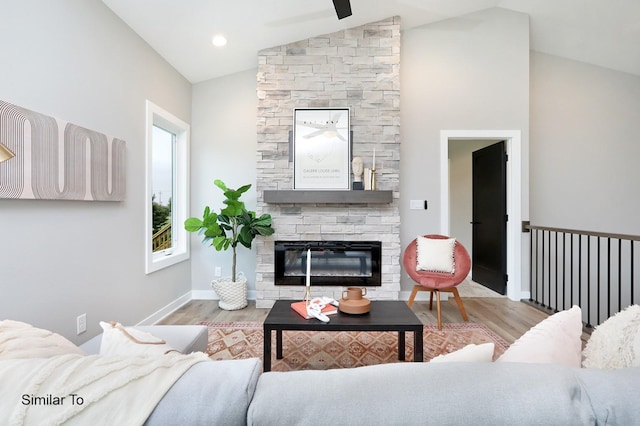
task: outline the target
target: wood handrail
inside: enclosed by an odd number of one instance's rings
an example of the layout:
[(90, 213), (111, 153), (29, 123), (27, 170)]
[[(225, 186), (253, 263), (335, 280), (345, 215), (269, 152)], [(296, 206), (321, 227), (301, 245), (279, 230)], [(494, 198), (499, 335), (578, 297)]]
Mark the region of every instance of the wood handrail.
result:
[(535, 230), (539, 230), (555, 232), (567, 233), (581, 235), (591, 236), (596, 237), (618, 239), (625, 240), (640, 241), (640, 236), (636, 235), (620, 234), (609, 233), (589, 231), (560, 228), (548, 227), (532, 225), (528, 224), (524, 224), (522, 229)]

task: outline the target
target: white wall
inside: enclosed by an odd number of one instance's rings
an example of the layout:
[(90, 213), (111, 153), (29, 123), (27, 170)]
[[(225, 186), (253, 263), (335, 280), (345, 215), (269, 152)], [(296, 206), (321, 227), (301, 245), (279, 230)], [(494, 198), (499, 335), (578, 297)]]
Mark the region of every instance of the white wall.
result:
[[(129, 324), (139, 322), (190, 291), (190, 264), (186, 262), (147, 276), (144, 272), (144, 230), (145, 98), (150, 100), (187, 122), (191, 121), (191, 85), (121, 21), (100, 0), (66, 0), (62, 2), (34, 1), (3, 1), (0, 5), (0, 42), (3, 59), (0, 69), (0, 98), (5, 101), (125, 140), (127, 144), (127, 200), (121, 203), (24, 200), (0, 200), (0, 319), (11, 318), (54, 330), (78, 343), (98, 333), (100, 320), (116, 320)], [(87, 312), (88, 332), (76, 337), (75, 325), (76, 316)]]
[[(209, 205), (214, 211), (219, 212), (224, 198), (222, 191), (213, 184), (214, 179), (222, 179), (229, 187), (236, 188), (246, 184), (252, 184), (252, 188), (242, 197), (248, 209), (256, 210), (256, 158), (257, 152), (256, 119), (257, 114), (256, 75), (257, 69), (243, 72), (193, 85), (193, 114), (191, 170), (192, 193), (191, 202), (191, 216), (201, 217), (205, 205)], [(222, 267), (222, 276), (231, 276), (232, 251), (218, 252), (212, 247), (203, 245), (200, 238), (196, 233), (191, 236), (192, 270), (192, 284), (195, 298), (217, 298), (210, 285), (216, 266)], [(244, 271), (247, 276), (250, 292), (249, 297), (254, 299), (256, 258), (255, 247), (250, 251), (244, 247), (237, 247), (238, 259), (237, 272)]]
[[(527, 15), (495, 8), (403, 32), (401, 59), (401, 188), (401, 240), (404, 248), (417, 234), (440, 233), (440, 130), (520, 130), (522, 134), (522, 211), (524, 219), (528, 217), (529, 48), (529, 24)], [(408, 205), (410, 199), (426, 199), (429, 203), (429, 210), (409, 210)], [(413, 284), (404, 272), (400, 283), (404, 291), (409, 291)]]
[(594, 231), (640, 235), (638, 184), (640, 180), (640, 138), (640, 77), (540, 53), (531, 53), (531, 222), (535, 225)]

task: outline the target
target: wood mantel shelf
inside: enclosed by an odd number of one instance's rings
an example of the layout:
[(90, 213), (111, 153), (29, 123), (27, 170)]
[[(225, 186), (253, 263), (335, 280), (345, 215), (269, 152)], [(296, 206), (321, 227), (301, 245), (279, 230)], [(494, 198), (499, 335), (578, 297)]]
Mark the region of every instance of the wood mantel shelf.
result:
[(390, 204), (393, 200), (393, 191), (389, 190), (377, 190), (373, 191), (357, 190), (264, 190), (264, 202), (274, 204), (322, 204), (326, 203), (339, 204)]

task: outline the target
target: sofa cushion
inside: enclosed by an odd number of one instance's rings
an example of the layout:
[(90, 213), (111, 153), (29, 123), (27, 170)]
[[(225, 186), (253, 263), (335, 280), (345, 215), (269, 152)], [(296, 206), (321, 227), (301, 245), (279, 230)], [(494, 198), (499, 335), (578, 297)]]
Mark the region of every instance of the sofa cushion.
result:
[[(254, 393), (262, 368), (261, 360), (254, 358), (241, 360), (230, 360), (199, 363), (190, 368), (173, 386), (165, 395), (147, 420), (146, 425), (246, 425), (247, 410)], [(277, 394), (272, 397), (277, 398)]]
[(99, 322), (103, 330), (100, 352), (101, 355), (119, 355), (142, 356), (150, 356), (163, 355), (172, 352), (178, 352), (169, 345), (162, 339), (154, 336), (150, 333), (132, 328), (127, 329), (119, 323), (115, 322)]
[[(208, 342), (208, 327), (201, 325), (153, 325), (151, 326), (137, 326), (131, 327), (151, 334), (166, 341), (168, 345), (180, 352), (187, 354), (193, 352), (205, 352)], [(100, 353), (102, 334), (94, 337), (80, 346), (87, 354), (96, 354)]]
[(594, 423), (590, 402), (584, 398), (579, 381), (575, 377), (575, 369), (553, 364), (489, 363), (398, 363), (355, 368), (318, 371), (268, 372), (261, 376), (248, 412), (248, 425), (291, 425), (295, 424), (316, 425), (344, 424), (355, 425), (490, 425), (498, 424), (511, 425), (581, 425)]
[(492, 342), (477, 345), (475, 344), (470, 344), (456, 351), (446, 354), (439, 355), (431, 359), (429, 362), (433, 363), (442, 362), (492, 362), (495, 346), (496, 345)]
[(38, 328), (23, 322), (11, 320), (4, 320), (0, 322), (0, 359), (49, 358), (59, 355), (74, 354), (85, 355), (83, 351), (71, 342), (59, 334), (44, 329)]
[(582, 316), (580, 307), (574, 305), (571, 309), (559, 312), (545, 319), (533, 327), (515, 342), (498, 358), (497, 362), (553, 363), (561, 364), (572, 367), (581, 367), (582, 335)]
[(608, 319), (594, 329), (583, 352), (584, 357), (583, 366), (589, 368), (606, 368), (611, 369), (640, 366), (640, 306), (632, 305)]

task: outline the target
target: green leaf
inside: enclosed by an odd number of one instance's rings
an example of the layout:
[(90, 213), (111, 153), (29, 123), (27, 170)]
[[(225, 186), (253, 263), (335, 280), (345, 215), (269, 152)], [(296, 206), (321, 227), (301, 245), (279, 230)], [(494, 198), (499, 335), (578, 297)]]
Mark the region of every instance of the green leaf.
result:
[(203, 226), (203, 223), (201, 219), (195, 218), (191, 217), (193, 218), (188, 218), (184, 223), (185, 229), (189, 232), (196, 232), (200, 230)]
[(272, 219), (270, 215), (268, 214), (264, 214), (254, 222), (257, 226), (262, 226), (267, 227), (271, 226)]
[(229, 244), (228, 239), (222, 236), (219, 236), (214, 238), (212, 244), (217, 251), (226, 250)]
[(250, 228), (251, 227), (244, 226), (241, 230), (238, 235), (238, 241), (244, 246), (248, 248), (251, 248), (252, 241), (254, 238), (254, 236)]
[(241, 195), (242, 194), (235, 190), (229, 189), (228, 190), (224, 192), (224, 194), (227, 199), (225, 202), (232, 200), (233, 201), (237, 201), (240, 197)]
[(218, 179), (214, 180), (214, 182), (216, 186), (224, 191), (228, 190), (224, 182)]
[(218, 236), (222, 234), (222, 230), (218, 224), (214, 224), (205, 229), (204, 235), (206, 237), (214, 237)]
[(204, 216), (203, 219), (203, 226), (208, 227), (212, 226), (216, 224), (218, 220), (218, 215), (215, 213), (211, 213), (209, 214)]
[(242, 186), (236, 190), (240, 194), (244, 193), (250, 189), (252, 185), (250, 184)]
[(262, 236), (268, 236), (272, 235), (275, 231), (274, 229), (269, 226), (255, 226), (254, 229), (256, 233), (261, 235)]
[(228, 206), (224, 209), (220, 211), (222, 214), (230, 217), (239, 216), (243, 213), (244, 209), (244, 203), (240, 201), (228, 200), (223, 201)]

